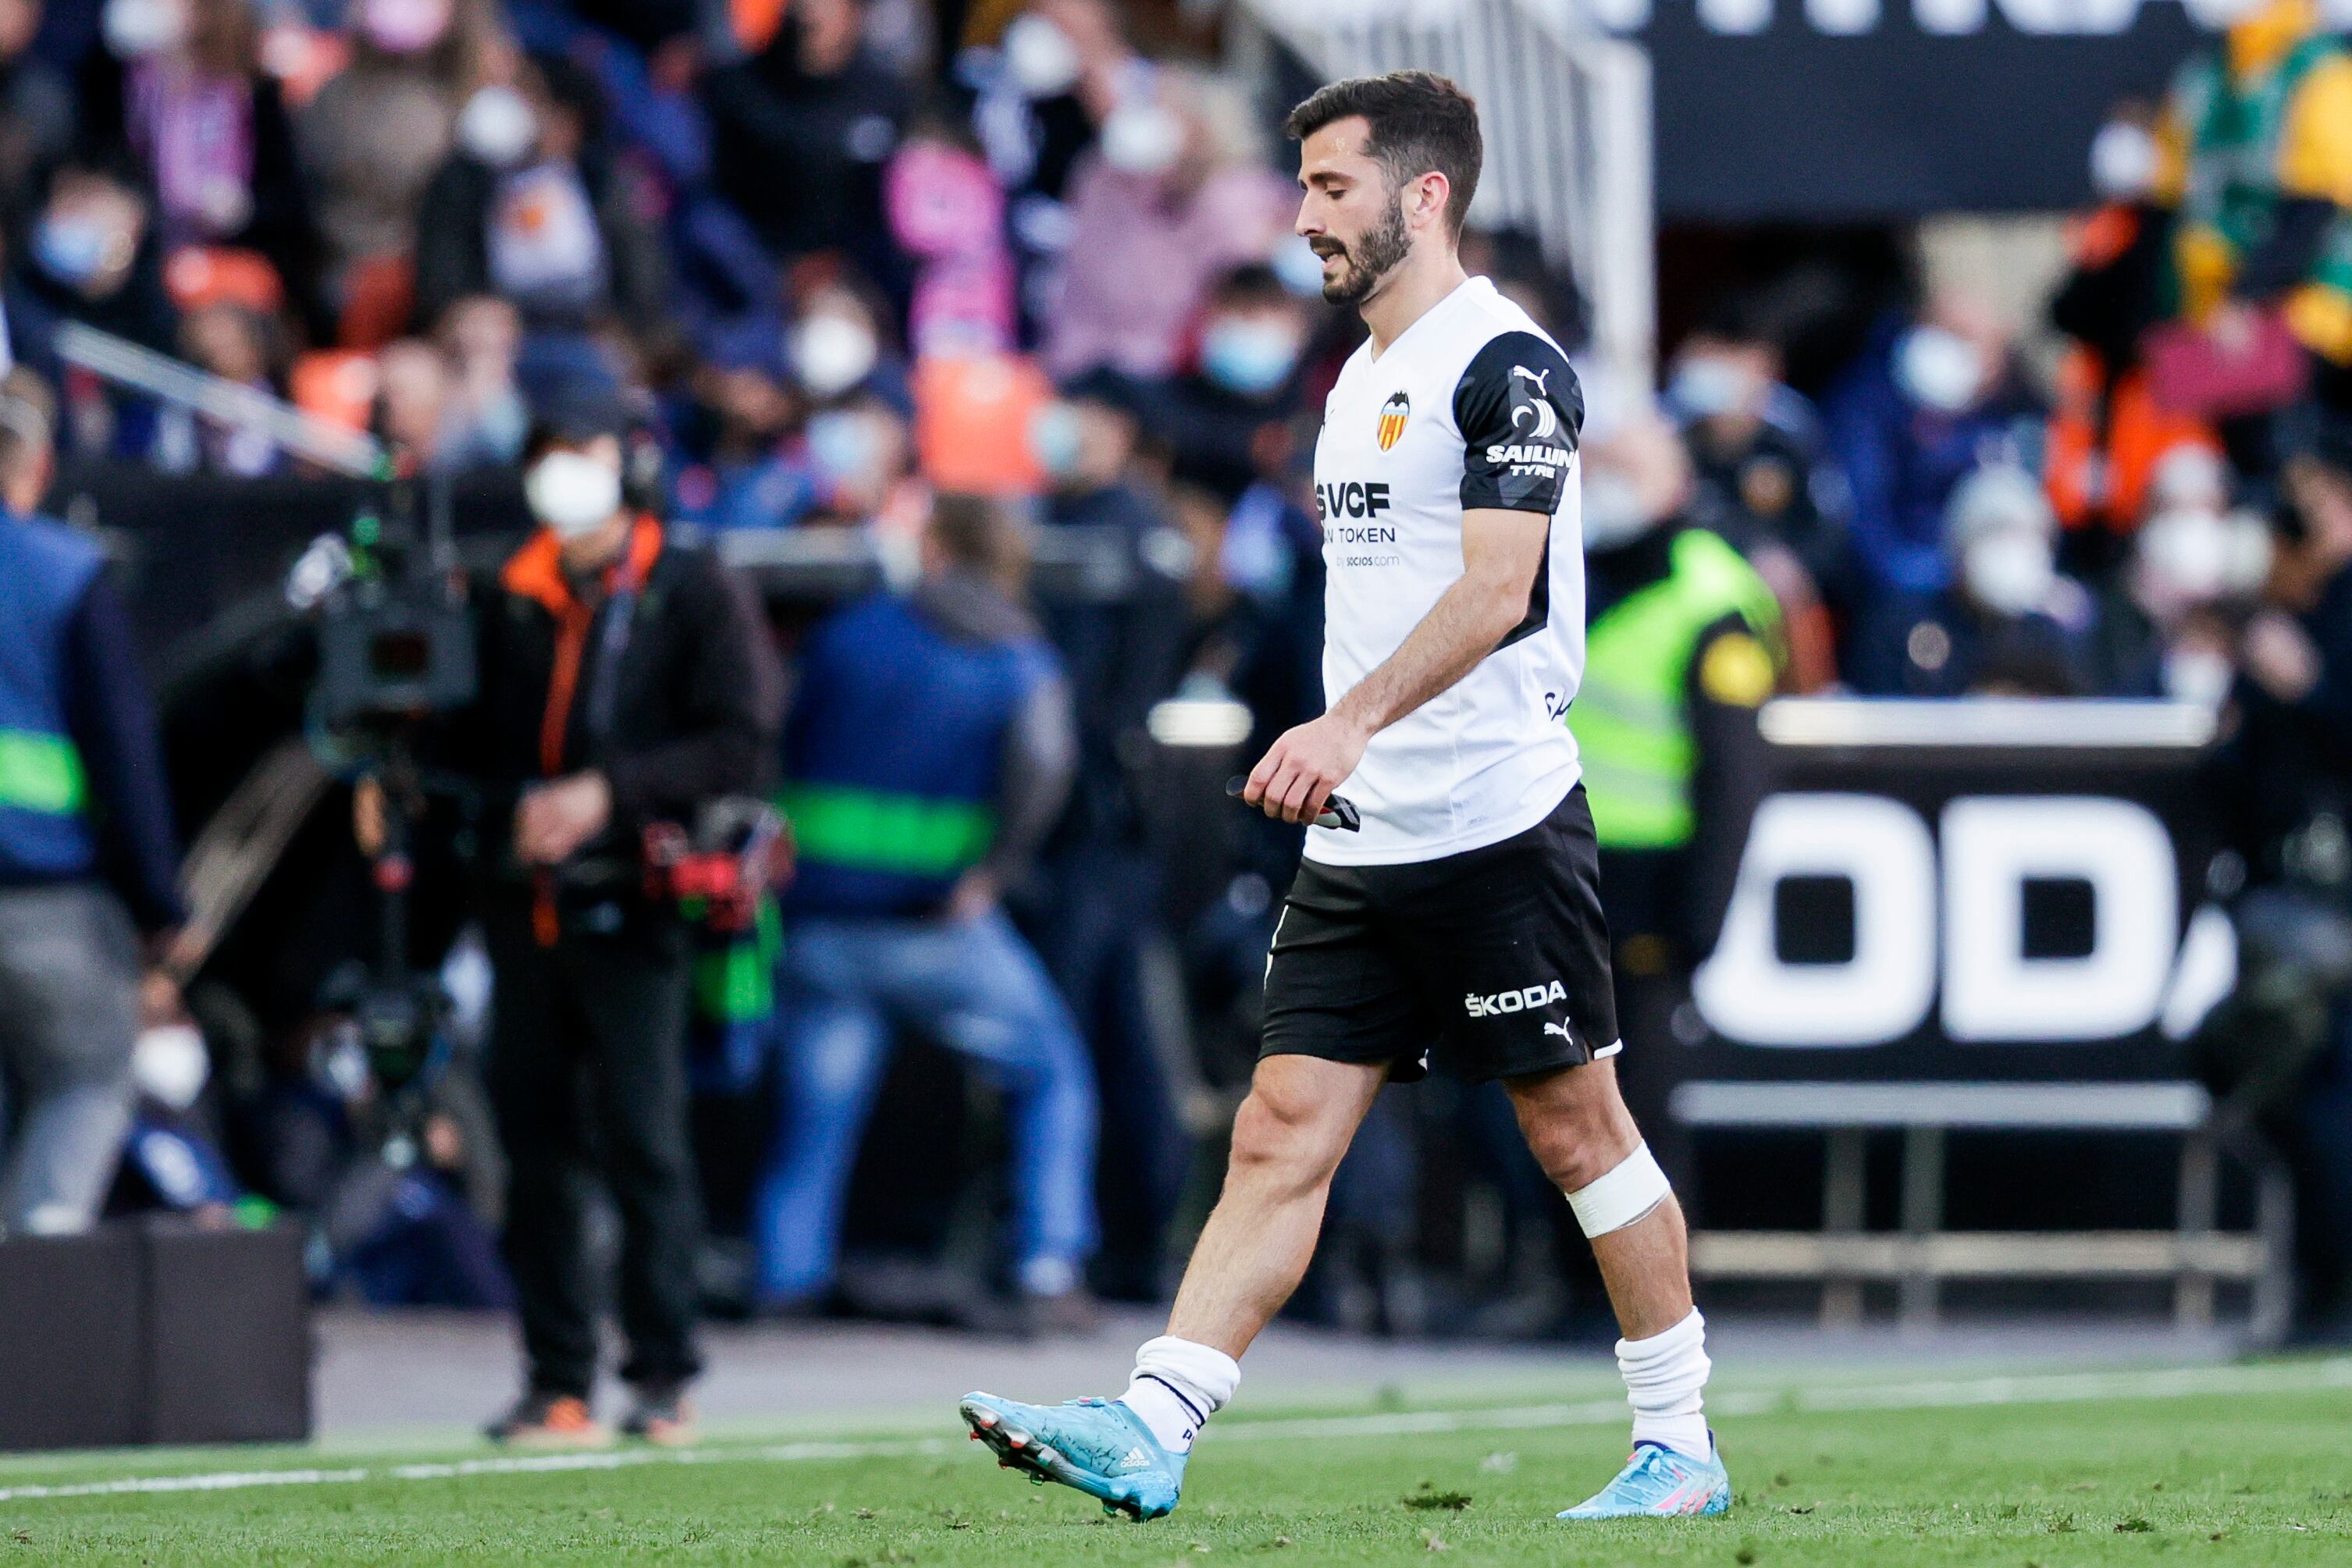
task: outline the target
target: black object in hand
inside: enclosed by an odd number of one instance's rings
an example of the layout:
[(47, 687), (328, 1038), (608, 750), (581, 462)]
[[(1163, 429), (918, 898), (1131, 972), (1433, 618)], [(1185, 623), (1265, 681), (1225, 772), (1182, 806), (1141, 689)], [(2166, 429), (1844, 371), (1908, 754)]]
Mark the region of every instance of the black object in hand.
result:
[[(1329, 829), (1354, 831), (1360, 830), (1361, 819), (1358, 808), (1345, 798), (1335, 793), (1328, 797), (1322, 810), (1315, 820), (1315, 825)], [(1247, 783), (1246, 778), (1235, 777), (1228, 781), (1225, 791), (1229, 798), (1239, 800), (1243, 798)]]

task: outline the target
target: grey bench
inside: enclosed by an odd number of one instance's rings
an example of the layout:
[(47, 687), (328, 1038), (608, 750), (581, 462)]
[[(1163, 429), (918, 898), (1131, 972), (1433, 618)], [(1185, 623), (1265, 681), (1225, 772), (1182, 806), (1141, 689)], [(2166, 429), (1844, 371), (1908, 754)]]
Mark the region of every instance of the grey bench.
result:
[[(2284, 1172), (2268, 1154), (2232, 1147), (2257, 1174), (2256, 1224), (2251, 1232), (2216, 1228), (2220, 1161), (2224, 1143), (2209, 1093), (2194, 1082), (1760, 1082), (1695, 1081), (1676, 1087), (1670, 1103), (1675, 1119), (1690, 1128), (1821, 1132), (1826, 1138), (1822, 1228), (1820, 1232), (1701, 1231), (1691, 1238), (1691, 1271), (1701, 1278), (1821, 1281), (1823, 1326), (1847, 1326), (1860, 1321), (1865, 1282), (1889, 1280), (1897, 1283), (1899, 1320), (1906, 1329), (1930, 1329), (1938, 1318), (1940, 1282), (1951, 1279), (2171, 1278), (2176, 1324), (2196, 1330), (2213, 1322), (2217, 1281), (2244, 1282), (2252, 1288), (2251, 1335), (2263, 1343), (2284, 1337), (2289, 1309), (2288, 1250), (2293, 1199)], [(1956, 1130), (2174, 1134), (2181, 1138), (2177, 1227), (2170, 1230), (1953, 1232), (1943, 1229), (1946, 1134)], [(1865, 1139), (1870, 1132), (1891, 1130), (1904, 1134), (1898, 1231), (1864, 1230)]]

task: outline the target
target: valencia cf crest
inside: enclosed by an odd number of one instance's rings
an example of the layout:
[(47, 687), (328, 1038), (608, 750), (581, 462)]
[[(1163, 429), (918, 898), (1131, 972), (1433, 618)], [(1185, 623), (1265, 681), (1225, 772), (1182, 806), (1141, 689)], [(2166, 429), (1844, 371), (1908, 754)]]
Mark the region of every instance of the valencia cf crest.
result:
[(1381, 408), (1377, 430), (1377, 440), (1380, 449), (1384, 452), (1393, 447), (1403, 433), (1411, 413), (1410, 400), (1405, 392), (1400, 390), (1392, 394)]

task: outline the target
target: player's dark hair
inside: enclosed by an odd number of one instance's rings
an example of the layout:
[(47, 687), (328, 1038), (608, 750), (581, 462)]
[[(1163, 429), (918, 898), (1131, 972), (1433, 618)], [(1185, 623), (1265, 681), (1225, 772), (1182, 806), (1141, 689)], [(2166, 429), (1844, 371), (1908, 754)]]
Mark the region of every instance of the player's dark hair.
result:
[(1483, 162), (1483, 144), (1475, 101), (1446, 78), (1424, 70), (1402, 70), (1378, 76), (1350, 78), (1325, 85), (1296, 107), (1285, 121), (1285, 134), (1299, 141), (1340, 119), (1361, 116), (1369, 125), (1367, 152), (1381, 163), (1393, 186), (1432, 171), (1445, 175), (1450, 191), (1445, 216), (1451, 233), (1458, 239), (1475, 189)]

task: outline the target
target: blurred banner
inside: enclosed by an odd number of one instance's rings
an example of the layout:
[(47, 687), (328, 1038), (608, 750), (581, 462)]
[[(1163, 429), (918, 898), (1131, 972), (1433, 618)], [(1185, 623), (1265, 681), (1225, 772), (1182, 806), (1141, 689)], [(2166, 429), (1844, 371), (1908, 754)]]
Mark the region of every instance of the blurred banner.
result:
[(2196, 776), (2212, 726), (2205, 710), (2166, 703), (1983, 700), (1962, 704), (1819, 700), (1774, 703), (1764, 715), (1777, 770), (1748, 838), (1721, 938), (1693, 988), (1703, 1040), (1679, 1062), (1683, 1078), (1828, 1081), (2171, 1080), (2187, 1075), (2180, 1040), (2232, 983), (2235, 953), (2226, 915), (2206, 897), (2212, 834)]
[(1927, 0), (1881, 6), (1878, 1), (1664, 0), (1633, 30), (1652, 54), (1657, 210), (1664, 222), (1864, 221), (1949, 212), (2056, 211), (2089, 204), (2088, 148), (2105, 116), (2120, 98), (2159, 99), (2179, 62), (2213, 38), (2174, 3), (1986, 5), (1980, 0)]

